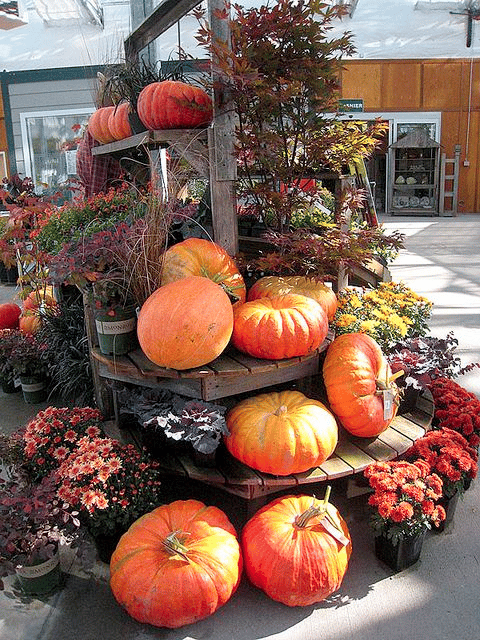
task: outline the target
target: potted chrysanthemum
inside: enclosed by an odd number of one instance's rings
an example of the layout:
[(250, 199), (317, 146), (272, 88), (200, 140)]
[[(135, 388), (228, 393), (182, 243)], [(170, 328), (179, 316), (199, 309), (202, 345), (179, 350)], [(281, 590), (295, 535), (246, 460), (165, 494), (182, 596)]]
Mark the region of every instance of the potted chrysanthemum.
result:
[(427, 462), (419, 460), (414, 463), (403, 461), (376, 462), (368, 466), (364, 474), (374, 491), (368, 501), (373, 510), (371, 525), (376, 532), (375, 545), (375, 552), (378, 558), (397, 572), (415, 563), (419, 559), (426, 531), (432, 527), (437, 525), (445, 519), (445, 511), (438, 503), (442, 495), (442, 481), (439, 476), (431, 472)]

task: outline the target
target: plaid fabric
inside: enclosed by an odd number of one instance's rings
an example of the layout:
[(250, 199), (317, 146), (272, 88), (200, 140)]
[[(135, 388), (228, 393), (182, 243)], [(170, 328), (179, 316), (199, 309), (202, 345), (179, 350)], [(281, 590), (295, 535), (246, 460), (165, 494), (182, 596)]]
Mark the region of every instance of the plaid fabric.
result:
[(112, 182), (118, 179), (121, 174), (121, 169), (119, 163), (112, 157), (108, 155), (97, 156), (93, 156), (91, 152), (92, 148), (99, 145), (87, 129), (77, 149), (76, 162), (77, 175), (85, 189), (85, 197), (87, 198), (100, 192), (106, 192)]

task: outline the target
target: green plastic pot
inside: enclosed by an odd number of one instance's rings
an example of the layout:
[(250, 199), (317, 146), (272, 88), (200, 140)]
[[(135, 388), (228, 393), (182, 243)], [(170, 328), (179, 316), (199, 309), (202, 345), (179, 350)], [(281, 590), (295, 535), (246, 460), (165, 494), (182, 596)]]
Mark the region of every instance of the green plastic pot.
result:
[(41, 596), (50, 594), (57, 590), (61, 586), (62, 580), (62, 574), (59, 559), (58, 550), (55, 555), (47, 560), (38, 562), (34, 564), (26, 566), (20, 566), (16, 568), (16, 574), (19, 586), (23, 593), (29, 595), (37, 595)]
[(111, 316), (105, 311), (95, 309), (94, 314), (95, 322), (99, 346), (101, 353), (107, 355), (123, 355), (134, 349), (138, 346), (136, 329), (137, 323), (137, 318), (136, 309), (133, 305), (129, 307), (121, 308), (115, 310), (115, 315)]
[(36, 376), (21, 376), (20, 380), (24, 401), (28, 404), (37, 404), (43, 402), (47, 397), (47, 379)]

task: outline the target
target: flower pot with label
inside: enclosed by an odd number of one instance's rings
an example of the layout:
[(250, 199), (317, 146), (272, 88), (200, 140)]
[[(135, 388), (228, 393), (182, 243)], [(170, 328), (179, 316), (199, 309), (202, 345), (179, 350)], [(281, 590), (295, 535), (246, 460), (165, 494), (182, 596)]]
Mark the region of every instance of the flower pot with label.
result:
[(27, 595), (47, 595), (54, 592), (61, 586), (62, 574), (60, 567), (59, 553), (58, 548), (54, 556), (45, 560), (41, 560), (36, 563), (31, 565), (19, 566), (16, 569), (16, 574), (19, 585), (23, 593)]
[(94, 309), (94, 316), (100, 350), (104, 355), (123, 355), (134, 349), (138, 346), (136, 330), (137, 320), (136, 309), (134, 305), (126, 307), (117, 307), (112, 311), (108, 311), (104, 309)]
[(37, 404), (46, 400), (48, 393), (48, 387), (46, 377), (38, 375), (20, 375), (20, 380), (24, 401), (28, 404)]

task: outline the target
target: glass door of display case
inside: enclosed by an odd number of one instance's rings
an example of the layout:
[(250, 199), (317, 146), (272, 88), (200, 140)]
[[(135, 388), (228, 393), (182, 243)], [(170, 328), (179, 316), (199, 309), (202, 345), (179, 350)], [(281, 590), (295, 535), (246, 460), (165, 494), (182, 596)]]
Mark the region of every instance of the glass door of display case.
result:
[(390, 195), (390, 215), (438, 215), (439, 150), (440, 145), (430, 137), (425, 129), (419, 128), (406, 133), (390, 146), (390, 164), (391, 168)]

